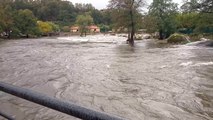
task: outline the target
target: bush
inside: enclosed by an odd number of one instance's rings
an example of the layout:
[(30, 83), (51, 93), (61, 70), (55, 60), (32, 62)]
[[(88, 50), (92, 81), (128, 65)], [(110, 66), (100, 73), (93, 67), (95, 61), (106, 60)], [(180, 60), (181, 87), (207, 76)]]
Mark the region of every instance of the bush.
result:
[(175, 33), (176, 34), (173, 34), (167, 39), (168, 43), (177, 44), (182, 44), (190, 42), (188, 37), (184, 35)]
[(63, 32), (70, 32), (70, 27), (69, 26), (65, 26), (62, 28)]

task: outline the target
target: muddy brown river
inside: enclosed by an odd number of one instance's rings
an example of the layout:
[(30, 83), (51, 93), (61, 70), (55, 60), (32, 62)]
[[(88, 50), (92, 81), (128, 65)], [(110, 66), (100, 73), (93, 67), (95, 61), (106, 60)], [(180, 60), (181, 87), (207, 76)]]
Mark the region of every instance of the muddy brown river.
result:
[[(0, 80), (10, 84), (37, 91), (52, 97), (58, 98), (62, 100), (75, 103), (79, 105), (125, 118), (131, 120), (213, 120), (213, 49), (206, 47), (198, 47), (191, 45), (180, 45), (170, 46), (158, 44), (153, 40), (145, 40), (136, 42), (136, 46), (133, 48), (125, 44), (125, 38), (113, 36), (108, 36), (99, 35), (95, 36), (89, 36), (85, 38), (73, 37), (47, 38), (0, 41)], [(69, 116), (13, 96), (0, 91), (0, 110), (14, 116), (18, 120), (78, 120)], [(4, 120), (1, 116), (0, 120)]]

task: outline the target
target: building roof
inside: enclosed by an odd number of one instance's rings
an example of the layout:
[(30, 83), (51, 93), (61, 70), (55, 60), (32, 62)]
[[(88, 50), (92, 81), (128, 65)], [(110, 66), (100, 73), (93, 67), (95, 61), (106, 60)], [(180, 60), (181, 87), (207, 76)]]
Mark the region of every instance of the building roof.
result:
[(72, 26), (71, 28), (72, 30), (76, 30), (80, 28), (77, 26)]
[[(91, 26), (86, 27), (89, 29), (101, 29), (99, 27), (95, 25), (91, 25)], [(80, 28), (77, 26), (73, 26), (72, 25), (71, 30), (76, 30)]]

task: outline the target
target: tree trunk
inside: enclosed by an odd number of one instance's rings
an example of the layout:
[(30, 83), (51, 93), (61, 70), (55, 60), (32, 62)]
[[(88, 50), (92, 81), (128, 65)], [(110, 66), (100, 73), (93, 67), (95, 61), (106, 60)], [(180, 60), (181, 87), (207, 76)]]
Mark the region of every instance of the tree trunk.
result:
[(11, 36), (10, 32), (11, 31), (7, 29), (6, 32), (7, 35), (7, 39), (10, 39)]
[(130, 26), (128, 29), (128, 38), (126, 42), (128, 45), (129, 43), (129, 42), (131, 38)]
[(87, 34), (87, 33), (85, 29), (85, 38)]
[(162, 40), (164, 39), (163, 32), (163, 30), (161, 28), (159, 31), (159, 39)]
[[(134, 46), (134, 41), (135, 29), (135, 25), (133, 15), (133, 9), (131, 8), (130, 12), (131, 22), (131, 26), (132, 30), (131, 28), (131, 34), (130, 38), (129, 43), (131, 46)], [(133, 1), (134, 3), (134, 0)]]
[[(159, 40), (163, 40), (164, 39), (163, 32), (163, 28), (161, 27), (159, 31)], [(163, 12), (161, 8), (160, 11), (160, 18), (163, 22), (164, 21), (163, 18), (163, 14), (162, 16)], [(164, 24), (162, 22), (159, 24)]]

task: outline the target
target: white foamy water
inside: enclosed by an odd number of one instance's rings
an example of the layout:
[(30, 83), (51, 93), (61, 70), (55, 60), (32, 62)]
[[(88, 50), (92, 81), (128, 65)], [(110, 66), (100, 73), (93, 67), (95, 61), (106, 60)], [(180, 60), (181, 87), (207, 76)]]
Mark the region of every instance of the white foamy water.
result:
[(204, 62), (198, 63), (194, 63), (190, 61), (191, 62), (181, 63), (180, 66), (196, 66), (194, 67), (199, 66), (204, 66), (213, 65), (213, 62)]
[(119, 43), (126, 40), (124, 39), (126, 38), (121, 37), (106, 35), (97, 35), (93, 36), (89, 35), (85, 37), (74, 36), (64, 37), (59, 37), (56, 39), (60, 40), (74, 42), (78, 42), (80, 43), (85, 42), (94, 43), (92, 42), (99, 43)]
[(193, 64), (191, 61), (190, 62), (182, 63), (181, 62), (180, 66), (188, 66)]

